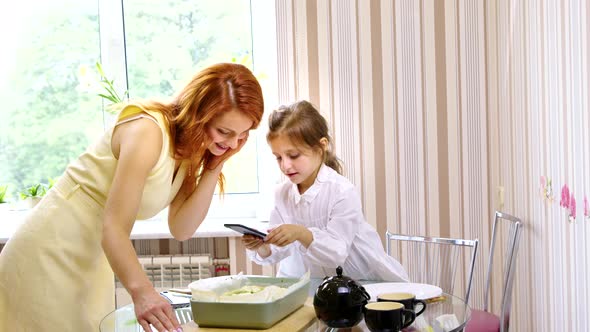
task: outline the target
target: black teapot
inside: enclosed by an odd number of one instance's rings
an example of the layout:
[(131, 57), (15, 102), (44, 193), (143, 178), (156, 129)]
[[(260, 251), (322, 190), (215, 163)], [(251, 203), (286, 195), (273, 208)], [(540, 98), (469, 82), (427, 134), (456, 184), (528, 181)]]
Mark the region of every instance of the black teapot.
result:
[(318, 287), (315, 294), (313, 302), (316, 316), (329, 327), (336, 328), (347, 328), (352, 327), (359, 323), (363, 318), (363, 311), (364, 307), (368, 302), (370, 296), (362, 286), (354, 280), (346, 276), (342, 275), (342, 267), (338, 266), (336, 270), (338, 276), (326, 277)]

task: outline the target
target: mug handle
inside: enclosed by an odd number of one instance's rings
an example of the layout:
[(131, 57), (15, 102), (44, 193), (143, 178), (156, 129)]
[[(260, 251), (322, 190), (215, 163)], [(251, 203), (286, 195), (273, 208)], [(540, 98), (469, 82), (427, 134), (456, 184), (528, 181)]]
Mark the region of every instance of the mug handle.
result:
[(407, 327), (413, 323), (415, 321), (416, 315), (414, 311), (410, 310), (404, 308), (403, 310), (402, 308), (402, 317), (403, 315), (404, 323), (402, 329)]
[(417, 312), (416, 313), (416, 317), (423, 313), (425, 311), (426, 307), (426, 302), (423, 300), (418, 299), (414, 299), (414, 305), (419, 304), (423, 305), (422, 306), (421, 310)]

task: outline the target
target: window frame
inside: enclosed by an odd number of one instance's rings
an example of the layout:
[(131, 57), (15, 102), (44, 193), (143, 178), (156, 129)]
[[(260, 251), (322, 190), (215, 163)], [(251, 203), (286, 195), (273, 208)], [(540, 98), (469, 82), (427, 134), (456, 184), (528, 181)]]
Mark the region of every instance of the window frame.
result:
[[(277, 80), (277, 59), (275, 5), (274, 0), (250, 0), (252, 37), (252, 55), (254, 72), (265, 72), (267, 81), (263, 85), (265, 112), (258, 129), (254, 132), (256, 136), (258, 193), (229, 193), (222, 196), (214, 195), (208, 214), (206, 218), (243, 218), (267, 221), (271, 210), (274, 197), (274, 187), (280, 177), (278, 169), (266, 142), (267, 122), (268, 114), (277, 103), (278, 99)], [(100, 57), (102, 66), (108, 71), (117, 91), (128, 91), (128, 85), (124, 27), (124, 0), (99, 0)], [(104, 126), (105, 130), (113, 125), (115, 118), (104, 111), (105, 116)], [(167, 220), (167, 208), (149, 220), (160, 221)], [(103, 110), (105, 105), (103, 101)]]

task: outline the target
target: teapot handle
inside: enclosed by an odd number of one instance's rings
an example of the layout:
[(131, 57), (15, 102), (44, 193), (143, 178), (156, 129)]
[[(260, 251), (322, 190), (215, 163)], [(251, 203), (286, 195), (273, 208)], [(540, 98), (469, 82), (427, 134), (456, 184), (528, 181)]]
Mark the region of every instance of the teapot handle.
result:
[(371, 297), (370, 295), (363, 286), (358, 287), (361, 289), (363, 296), (367, 299), (365, 300), (369, 301)]

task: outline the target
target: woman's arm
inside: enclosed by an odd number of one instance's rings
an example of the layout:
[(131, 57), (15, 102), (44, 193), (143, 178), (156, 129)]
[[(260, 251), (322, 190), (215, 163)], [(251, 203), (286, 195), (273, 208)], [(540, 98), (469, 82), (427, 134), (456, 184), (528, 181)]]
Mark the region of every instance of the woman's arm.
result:
[(140, 119), (119, 125), (114, 132), (111, 144), (113, 153), (118, 159), (117, 166), (105, 207), (103, 230), (102, 246), (106, 256), (113, 270), (130, 294), (133, 300), (138, 321), (143, 327), (145, 331), (151, 331), (149, 324), (153, 325), (159, 331), (178, 329), (180, 326), (172, 311), (170, 304), (157, 293), (141, 267), (130, 239), (130, 234), (136, 218), (146, 179), (156, 163), (161, 152), (163, 139), (160, 128), (152, 121), (148, 119)]
[(206, 169), (201, 176), (196, 186), (194, 174), (187, 175), (179, 192), (170, 205), (169, 210), (168, 222), (170, 231), (174, 238), (180, 241), (186, 240), (190, 238), (207, 215), (216, 186), (218, 177), (224, 164), (220, 164), (213, 170)]
[[(237, 152), (246, 144), (248, 137), (248, 132), (241, 138), (237, 138), (237, 145), (235, 149), (231, 149), (222, 155), (213, 157), (209, 165), (205, 165), (203, 172), (197, 184), (194, 174), (188, 174), (184, 181), (181, 189), (170, 205), (168, 217), (169, 229), (174, 238), (181, 241), (191, 238), (194, 233), (206, 216), (208, 212), (216, 186), (218, 178), (226, 161)], [(200, 165), (193, 165), (192, 169), (198, 170)]]

